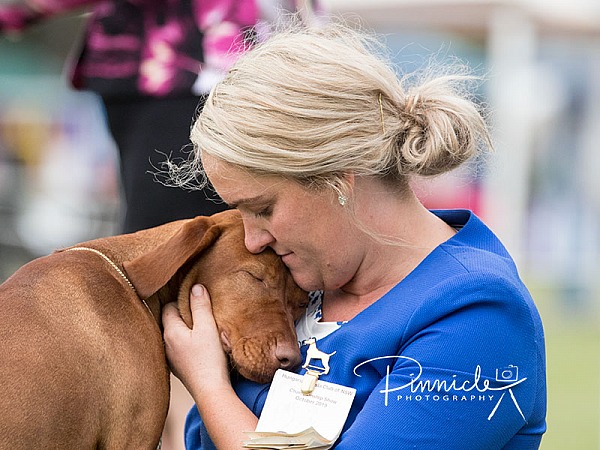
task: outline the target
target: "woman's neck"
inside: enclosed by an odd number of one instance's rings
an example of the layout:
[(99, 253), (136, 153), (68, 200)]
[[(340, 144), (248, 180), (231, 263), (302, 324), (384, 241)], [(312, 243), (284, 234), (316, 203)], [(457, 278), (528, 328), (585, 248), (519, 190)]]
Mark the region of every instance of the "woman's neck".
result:
[(413, 271), (435, 248), (455, 235), (455, 230), (429, 211), (414, 197), (399, 201), (388, 201), (380, 196), (377, 202), (372, 202), (357, 213), (357, 219), (378, 236), (386, 236), (384, 241), (365, 235), (366, 241), (362, 243), (365, 250), (362, 262), (352, 279), (341, 288), (324, 292), (323, 309), (323, 321), (342, 321), (349, 320), (378, 300)]

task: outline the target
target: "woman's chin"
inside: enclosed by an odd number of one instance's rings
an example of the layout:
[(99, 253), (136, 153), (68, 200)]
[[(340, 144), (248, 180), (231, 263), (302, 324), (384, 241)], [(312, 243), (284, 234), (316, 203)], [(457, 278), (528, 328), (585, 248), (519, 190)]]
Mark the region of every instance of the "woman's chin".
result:
[(308, 274), (299, 270), (290, 269), (290, 272), (296, 284), (303, 290), (309, 292), (323, 289), (323, 285)]

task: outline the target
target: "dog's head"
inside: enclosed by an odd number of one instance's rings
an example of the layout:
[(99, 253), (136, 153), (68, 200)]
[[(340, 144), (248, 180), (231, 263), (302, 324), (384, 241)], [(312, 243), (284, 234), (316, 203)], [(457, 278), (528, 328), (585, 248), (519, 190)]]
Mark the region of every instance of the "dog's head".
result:
[(245, 248), (243, 223), (238, 212), (233, 210), (206, 217), (199, 217), (183, 222), (180, 229), (157, 248), (132, 261), (124, 262), (124, 268), (142, 299), (159, 294), (162, 302), (177, 300), (182, 317), (188, 326), (192, 326), (191, 312), (189, 308), (189, 291), (194, 284), (202, 283), (211, 295), (213, 311), (225, 351), (229, 354), (233, 366), (244, 377), (262, 383), (270, 381), (278, 368), (290, 369), (300, 364), (300, 356), (294, 324), (306, 306), (307, 294), (296, 285), (287, 269), (276, 254), (268, 249), (259, 254), (252, 254)]

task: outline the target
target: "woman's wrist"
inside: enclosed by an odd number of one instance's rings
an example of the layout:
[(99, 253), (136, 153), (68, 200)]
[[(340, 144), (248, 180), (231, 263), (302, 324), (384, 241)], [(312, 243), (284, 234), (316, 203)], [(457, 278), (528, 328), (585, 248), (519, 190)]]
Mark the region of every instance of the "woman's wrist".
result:
[(189, 380), (185, 379), (182, 381), (192, 396), (196, 401), (197, 404), (206, 398), (210, 398), (218, 394), (223, 395), (227, 395), (232, 394), (237, 396), (234, 391), (230, 380), (229, 374), (224, 374), (212, 373), (208, 376), (199, 376), (196, 372), (195, 376), (191, 376)]
[(218, 388), (203, 386), (191, 392), (195, 401), (204, 424), (216, 448), (220, 450), (243, 449), (243, 441), (247, 439), (246, 432), (255, 430), (259, 419), (238, 397), (230, 383)]

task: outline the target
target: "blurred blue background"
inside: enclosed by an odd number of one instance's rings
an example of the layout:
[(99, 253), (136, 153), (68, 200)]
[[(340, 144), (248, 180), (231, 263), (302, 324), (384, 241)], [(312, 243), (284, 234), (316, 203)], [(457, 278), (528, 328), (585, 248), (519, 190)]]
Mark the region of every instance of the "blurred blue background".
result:
[[(496, 152), (467, 169), (418, 184), (421, 199), (430, 207), (465, 207), (475, 210), (505, 242), (534, 296), (545, 323), (547, 339), (549, 399), (548, 432), (543, 440), (542, 449), (600, 449), (600, 190), (600, 24), (600, 4), (597, 0), (491, 1), (324, 0), (327, 9), (382, 34), (400, 71), (409, 71), (421, 67), (433, 53), (437, 60), (459, 57), (487, 79), (476, 95), (489, 110)], [(52, 19), (18, 36), (0, 37), (0, 282), (28, 260), (48, 253), (59, 247), (115, 233), (120, 214), (116, 148), (105, 128), (103, 110), (94, 94), (72, 91), (63, 72), (66, 60), (77, 44), (85, 18), (81, 14)]]

